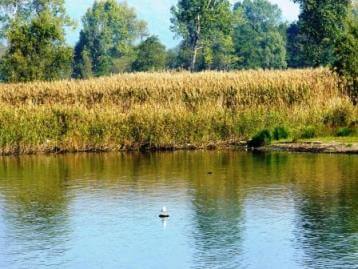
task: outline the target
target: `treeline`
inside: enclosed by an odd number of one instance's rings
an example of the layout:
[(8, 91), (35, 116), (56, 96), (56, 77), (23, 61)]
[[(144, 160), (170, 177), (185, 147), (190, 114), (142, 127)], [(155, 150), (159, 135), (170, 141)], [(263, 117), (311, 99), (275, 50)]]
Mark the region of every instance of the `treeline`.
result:
[(242, 0), (232, 6), (228, 0), (180, 0), (171, 10), (171, 29), (181, 41), (176, 48), (167, 50), (157, 37), (148, 34), (146, 23), (138, 18), (134, 9), (123, 3), (113, 0), (95, 1), (92, 7), (88, 9), (82, 20), (82, 29), (77, 43), (73, 49), (65, 43), (65, 27), (74, 27), (74, 23), (66, 13), (63, 0), (8, 0), (0, 2), (0, 18), (2, 45), (0, 49), (1, 60), (0, 65), (1, 80), (9, 82), (62, 79), (71, 77), (83, 78), (135, 71), (154, 71), (172, 69), (188, 69), (194, 71), (209, 70), (258, 69), (275, 69), (326, 66), (330, 66), (340, 74), (348, 78), (353, 86), (357, 86), (358, 68), (358, 10), (356, 1), (344, 0), (292, 0), (300, 5), (301, 11), (298, 21), (290, 24), (283, 21), (281, 11), (277, 5), (273, 5), (267, 0)]

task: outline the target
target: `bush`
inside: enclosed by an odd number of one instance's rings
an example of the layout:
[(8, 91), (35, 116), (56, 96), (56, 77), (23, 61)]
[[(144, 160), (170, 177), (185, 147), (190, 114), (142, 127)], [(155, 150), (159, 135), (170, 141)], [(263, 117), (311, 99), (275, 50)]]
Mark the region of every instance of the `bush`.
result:
[(272, 137), (270, 131), (266, 129), (264, 129), (256, 134), (248, 143), (249, 147), (253, 147), (255, 148), (267, 145), (271, 143)]
[(338, 127), (347, 126), (351, 120), (353, 112), (351, 108), (352, 107), (347, 104), (342, 104), (338, 105), (330, 110), (325, 116), (324, 119), (324, 124), (328, 125), (332, 127)]
[(300, 138), (308, 139), (316, 137), (316, 131), (314, 127), (313, 126), (309, 126), (304, 128), (301, 130)]
[(351, 135), (353, 132), (350, 128), (346, 127), (342, 128), (341, 128), (337, 130), (336, 135), (340, 137), (345, 137)]
[(276, 140), (287, 139), (289, 135), (288, 130), (284, 127), (276, 127), (273, 132), (273, 138)]

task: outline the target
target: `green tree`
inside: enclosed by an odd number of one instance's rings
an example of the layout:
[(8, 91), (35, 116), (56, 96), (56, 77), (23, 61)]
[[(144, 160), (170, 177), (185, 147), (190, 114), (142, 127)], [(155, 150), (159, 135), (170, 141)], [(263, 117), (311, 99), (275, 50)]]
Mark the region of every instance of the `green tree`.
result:
[(172, 23), (171, 30), (183, 38), (183, 42), (181, 44), (182, 55), (186, 55), (190, 54), (190, 59), (184, 60), (185, 67), (193, 70), (197, 70), (197, 62), (199, 51), (207, 50), (212, 45), (211, 41), (217, 34), (219, 32), (228, 34), (231, 29), (231, 17), (230, 4), (228, 0), (218, 0), (214, 1), (210, 0), (179, 0), (176, 6), (172, 7), (171, 10), (172, 15), (171, 22)]
[(347, 84), (347, 88), (352, 99), (354, 103), (358, 103), (358, 3), (354, 3), (354, 5), (350, 7), (349, 14), (345, 21), (345, 26), (344, 31), (341, 32), (335, 44), (335, 48), (334, 52), (335, 60), (333, 63), (333, 68), (340, 76), (344, 78)]
[(136, 53), (137, 51), (136, 59), (132, 66), (132, 71), (149, 71), (164, 70), (166, 66), (167, 56), (166, 49), (164, 45), (159, 41), (158, 37), (154, 36), (150, 36), (136, 47)]
[(281, 11), (277, 5), (272, 5), (266, 0), (244, 0), (244, 1), (236, 3), (234, 7), (234, 41), (236, 53), (240, 58), (238, 65), (239, 68), (284, 68), (287, 66), (286, 59), (286, 47), (285, 38), (282, 32)]
[[(87, 79), (93, 76), (93, 68), (91, 56), (89, 51), (86, 47), (81, 51), (73, 70), (75, 72), (77, 72), (76, 76), (85, 79)], [(75, 50), (77, 48), (76, 46)]]
[[(7, 48), (5, 54), (1, 60), (0, 65), (3, 80), (11, 82), (41, 80), (52, 80), (66, 78), (71, 74), (72, 49), (66, 45), (64, 35), (64, 27), (73, 25), (71, 21), (66, 15), (63, 0), (37, 0), (30, 3), (23, 1), (18, 1), (19, 5), (9, 20), (9, 24), (6, 29), (5, 34), (7, 44)], [(27, 16), (26, 18), (21, 14), (26, 11)]]
[(332, 64), (334, 61), (334, 49), (335, 43), (339, 37), (341, 32), (344, 31), (346, 18), (349, 6), (351, 2), (350, 0), (294, 0), (294, 2), (299, 3), (301, 8), (301, 12), (299, 18), (299, 29), (301, 37), (301, 43), (303, 47), (302, 53), (306, 63), (312, 66), (324, 66)]
[(170, 49), (167, 51), (166, 66), (167, 69), (179, 69), (181, 64), (179, 60), (179, 54), (180, 48), (178, 45), (177, 47)]
[(235, 67), (235, 63), (239, 60), (238, 59), (235, 54), (234, 44), (231, 33), (229, 34), (225, 33), (218, 31), (212, 35), (212, 40), (207, 40), (204, 44), (203, 49), (199, 55), (198, 59), (198, 70), (229, 70)]
[(0, 36), (2, 39), (6, 38), (6, 32), (8, 29), (10, 25), (12, 20), (16, 17), (20, 17), (24, 19), (28, 18), (30, 16), (25, 16), (28, 11), (29, 9), (30, 11), (30, 6), (32, 1), (22, 0), (0, 0)]
[(83, 24), (83, 28), (80, 34), (80, 38), (75, 47), (74, 58), (74, 68), (73, 77), (87, 77), (89, 65), (91, 65), (91, 74), (96, 76), (107, 75), (113, 73), (117, 73), (130, 70), (132, 64), (135, 59), (134, 42), (146, 34), (146, 26), (145, 22), (138, 20), (134, 9), (129, 7), (126, 3), (118, 3), (114, 0), (107, 0), (103, 1), (95, 1), (92, 7), (87, 12), (82, 20)]
[(304, 57), (303, 38), (302, 34), (300, 32), (300, 28), (298, 23), (296, 22), (292, 22), (287, 29), (286, 33), (287, 41), (286, 45), (287, 55), (287, 63), (288, 67), (293, 68), (297, 68), (310, 66), (310, 63), (306, 61)]

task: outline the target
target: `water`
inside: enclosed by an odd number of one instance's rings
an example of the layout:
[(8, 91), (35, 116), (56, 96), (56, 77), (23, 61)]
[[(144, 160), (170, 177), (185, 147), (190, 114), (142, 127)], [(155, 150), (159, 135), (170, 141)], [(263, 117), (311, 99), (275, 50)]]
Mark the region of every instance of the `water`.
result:
[[(169, 268), (323, 268), (358, 268), (358, 157), (351, 155), (324, 155), (279, 153), (259, 155), (228, 151), (218, 152), (187, 152), (144, 154), (86, 154), (55, 156), (4, 157), (0, 159), (0, 268), (8, 269), (32, 268)], [(168, 206), (171, 216), (167, 221), (157, 218), (162, 206)]]

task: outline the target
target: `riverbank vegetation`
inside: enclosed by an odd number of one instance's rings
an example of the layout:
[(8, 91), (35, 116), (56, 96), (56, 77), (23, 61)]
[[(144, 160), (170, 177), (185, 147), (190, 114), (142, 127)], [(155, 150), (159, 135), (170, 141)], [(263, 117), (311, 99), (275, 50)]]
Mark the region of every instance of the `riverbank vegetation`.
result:
[(279, 139), (289, 136), (291, 138), (311, 138), (319, 136), (337, 136), (343, 127), (350, 131), (344, 135), (357, 136), (358, 109), (340, 88), (337, 76), (327, 69), (308, 69), (306, 70), (269, 71), (212, 72), (192, 73), (187, 72), (173, 73), (141, 73), (125, 74), (80, 81), (42, 82), (0, 85), (0, 146), (2, 154), (44, 152), (113, 150), (163, 149), (209, 147), (235, 145), (250, 139), (265, 128)]

